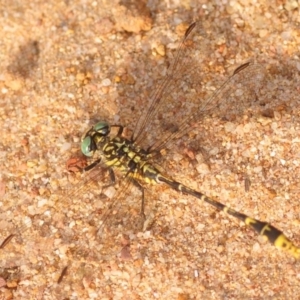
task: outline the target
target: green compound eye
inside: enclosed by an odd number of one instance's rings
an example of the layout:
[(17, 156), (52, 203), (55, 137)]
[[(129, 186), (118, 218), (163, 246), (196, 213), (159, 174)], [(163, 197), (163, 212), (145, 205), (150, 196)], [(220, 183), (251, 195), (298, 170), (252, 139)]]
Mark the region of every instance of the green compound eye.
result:
[(89, 157), (93, 156), (93, 155), (97, 148), (95, 138), (98, 137), (106, 137), (110, 132), (110, 127), (108, 123), (104, 121), (100, 121), (93, 126), (93, 128), (88, 131), (83, 139), (81, 143), (81, 150), (84, 155)]
[(100, 136), (107, 136), (110, 132), (110, 127), (108, 123), (104, 121), (100, 121), (102, 122), (98, 122), (95, 126), (94, 124), (94, 130), (98, 133), (102, 135)]
[(91, 137), (89, 136), (87, 136), (82, 140), (81, 145), (81, 150), (84, 155), (90, 157), (93, 155), (94, 151), (92, 146), (93, 142)]

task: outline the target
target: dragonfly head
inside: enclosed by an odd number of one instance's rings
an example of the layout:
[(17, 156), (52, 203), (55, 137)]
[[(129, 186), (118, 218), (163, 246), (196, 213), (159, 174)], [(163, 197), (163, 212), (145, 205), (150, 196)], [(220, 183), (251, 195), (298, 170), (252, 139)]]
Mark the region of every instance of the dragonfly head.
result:
[(110, 132), (110, 127), (108, 123), (104, 121), (101, 121), (97, 123), (84, 134), (81, 140), (81, 150), (84, 155), (90, 157), (92, 157), (97, 148), (98, 143), (104, 142), (109, 134)]

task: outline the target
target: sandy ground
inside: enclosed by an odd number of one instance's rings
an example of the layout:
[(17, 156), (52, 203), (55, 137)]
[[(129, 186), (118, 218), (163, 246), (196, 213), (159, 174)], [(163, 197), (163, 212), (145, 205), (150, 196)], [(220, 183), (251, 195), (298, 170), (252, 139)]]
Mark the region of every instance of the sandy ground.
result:
[[(254, 59), (260, 63), (256, 73), (246, 75), (232, 91), (237, 96), (226, 105), (213, 111), (194, 125), (187, 138), (175, 143), (162, 166), (176, 179), (258, 219), (267, 221), (282, 230), (300, 247), (300, 210), (299, 206), (300, 138), (299, 90), (300, 84), (300, 17), (298, 1), (211, 1), (149, 1), (148, 7), (137, 1), (35, 1), (0, 1), (1, 12), (0, 45), (0, 123), (2, 129), (0, 147), (0, 244), (0, 299), (300, 299), (300, 266), (296, 259), (265, 242), (243, 224), (195, 199), (172, 191), (164, 186), (146, 187), (146, 216), (153, 216), (145, 231), (130, 231), (115, 223), (112, 216), (107, 223), (111, 229), (102, 240), (96, 235), (107, 199), (99, 191), (105, 171), (101, 170), (81, 182), (79, 174), (68, 172), (66, 164), (71, 157), (79, 157), (81, 136), (94, 120), (103, 119), (128, 126), (130, 131), (141, 113), (145, 113), (149, 96), (165, 73), (188, 24), (197, 19), (202, 26), (200, 40), (195, 32), (195, 49), (189, 75), (176, 73), (177, 85), (186, 81), (177, 94), (184, 108), (177, 107), (175, 123), (213, 92), (241, 63)], [(134, 187), (124, 194), (117, 213), (135, 219), (140, 199), (139, 191)], [(255, 93), (237, 93), (244, 87), (258, 87)], [(167, 106), (160, 118), (168, 121), (172, 112)], [(265, 75), (263, 85), (256, 82), (258, 72)], [(103, 191), (109, 197), (112, 189)]]

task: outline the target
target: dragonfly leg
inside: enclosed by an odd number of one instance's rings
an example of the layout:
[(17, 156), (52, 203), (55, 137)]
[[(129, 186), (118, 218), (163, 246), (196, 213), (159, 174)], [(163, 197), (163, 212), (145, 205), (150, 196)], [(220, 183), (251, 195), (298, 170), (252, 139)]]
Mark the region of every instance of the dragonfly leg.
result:
[(118, 131), (117, 136), (118, 136), (122, 135), (124, 128), (123, 126), (119, 125), (111, 125), (111, 127), (119, 128)]
[(84, 172), (89, 171), (95, 167), (101, 162), (101, 158), (98, 159), (89, 165), (85, 167), (80, 169), (81, 172)]
[(138, 182), (139, 181), (133, 180), (134, 185), (141, 191), (142, 195), (141, 207), (140, 212), (141, 216), (145, 219), (146, 217), (144, 212), (145, 206), (145, 194), (144, 189), (145, 191), (144, 187)]
[(110, 183), (103, 186), (103, 188), (107, 188), (111, 186), (113, 186), (117, 183), (116, 182), (115, 174), (112, 168), (108, 168), (110, 180)]

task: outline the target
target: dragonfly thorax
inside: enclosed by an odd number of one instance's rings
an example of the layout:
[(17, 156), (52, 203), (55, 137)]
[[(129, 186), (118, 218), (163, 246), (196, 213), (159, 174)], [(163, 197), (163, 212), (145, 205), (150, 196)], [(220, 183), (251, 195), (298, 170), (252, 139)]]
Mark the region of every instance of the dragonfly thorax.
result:
[(82, 138), (81, 149), (83, 154), (89, 157), (96, 155), (101, 158), (102, 162), (108, 167), (114, 168), (127, 175), (140, 181), (151, 183), (157, 183), (156, 177), (159, 172), (149, 161), (149, 153), (139, 147), (132, 141), (122, 136), (122, 126), (116, 135), (110, 136), (111, 128), (108, 123), (103, 121), (96, 124), (85, 133)]

